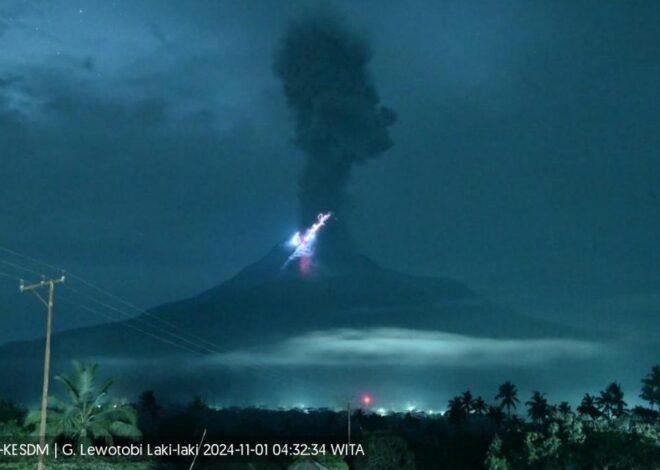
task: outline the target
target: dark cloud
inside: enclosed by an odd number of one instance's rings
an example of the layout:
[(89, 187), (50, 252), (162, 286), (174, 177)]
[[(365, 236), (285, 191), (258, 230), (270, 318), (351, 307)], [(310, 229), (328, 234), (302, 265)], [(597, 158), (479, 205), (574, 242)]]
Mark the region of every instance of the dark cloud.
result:
[(353, 166), (379, 156), (393, 145), (388, 129), (395, 121), (394, 111), (380, 105), (378, 94), (371, 80), (367, 67), (372, 55), (366, 41), (348, 30), (345, 24), (335, 16), (314, 16), (300, 19), (290, 25), (283, 38), (274, 62), (274, 71), (282, 81), (284, 93), (295, 121), (295, 141), (305, 154), (306, 158), (299, 185), (302, 224), (312, 221), (319, 212), (333, 211), (341, 216), (346, 197), (345, 192)]

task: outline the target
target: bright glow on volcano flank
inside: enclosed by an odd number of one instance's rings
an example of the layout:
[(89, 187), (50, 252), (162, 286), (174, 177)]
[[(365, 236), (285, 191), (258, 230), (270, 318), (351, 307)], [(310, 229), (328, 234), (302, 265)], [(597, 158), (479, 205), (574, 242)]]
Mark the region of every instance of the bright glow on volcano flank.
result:
[(300, 258), (300, 269), (303, 274), (308, 274), (310, 267), (310, 257), (313, 255), (315, 242), (318, 233), (321, 229), (332, 216), (331, 212), (317, 214), (317, 221), (302, 234), (300, 232), (296, 232), (288, 242), (288, 245), (295, 248), (294, 252), (290, 255), (289, 260)]

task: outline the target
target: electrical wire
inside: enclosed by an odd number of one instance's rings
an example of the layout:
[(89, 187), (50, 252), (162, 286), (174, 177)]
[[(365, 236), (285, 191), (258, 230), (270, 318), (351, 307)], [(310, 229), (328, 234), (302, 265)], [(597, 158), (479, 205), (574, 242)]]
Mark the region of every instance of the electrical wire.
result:
[[(130, 321), (141, 321), (148, 326), (154, 327), (145, 320), (137, 317), (68, 286), (62, 286), (78, 295), (80, 295), (97, 304), (123, 315), (123, 318), (119, 318), (81, 304), (77, 304), (67, 299), (61, 299), (68, 303), (100, 316), (116, 321), (119, 325), (130, 328), (154, 339), (202, 357), (207, 357), (208, 353), (220, 355), (231, 351), (212, 342), (191, 334), (176, 325), (161, 318), (146, 310), (140, 308), (116, 295), (109, 292), (81, 277), (61, 269), (55, 266), (0, 245), (0, 250), (13, 255), (56, 271), (63, 272), (69, 277), (74, 279), (104, 295), (131, 308), (140, 313), (161, 323), (183, 332), (211, 346), (213, 349), (190, 340), (184, 337), (159, 328), (160, 331), (177, 339), (178, 341), (166, 338), (155, 333), (141, 329), (130, 323)], [(259, 364), (243, 364), (243, 367), (266, 373), (272, 374), (279, 379), (284, 379), (288, 384), (291, 379), (302, 382), (306, 385), (310, 385), (296, 376), (285, 375), (273, 368)], [(2, 263), (24, 271), (43, 276), (43, 274), (20, 265), (0, 259)], [(5, 276), (20, 280), (10, 275)], [(192, 349), (190, 345), (199, 349)], [(204, 350), (207, 354), (199, 351)]]
[(16, 269), (31, 273), (40, 276), (44, 275), (43, 274), (38, 272), (14, 263), (1, 259), (0, 258), (0, 263), (4, 264), (13, 268)]
[[(122, 326), (133, 329), (152, 338), (175, 347), (182, 350), (204, 357), (204, 354), (187, 347), (141, 329), (127, 322), (121, 322)], [(62, 298), (60, 295), (60, 300), (71, 305), (75, 306), (94, 314), (113, 320), (118, 320), (111, 315), (108, 315), (100, 311), (91, 308), (85, 305), (74, 302), (67, 298)]]

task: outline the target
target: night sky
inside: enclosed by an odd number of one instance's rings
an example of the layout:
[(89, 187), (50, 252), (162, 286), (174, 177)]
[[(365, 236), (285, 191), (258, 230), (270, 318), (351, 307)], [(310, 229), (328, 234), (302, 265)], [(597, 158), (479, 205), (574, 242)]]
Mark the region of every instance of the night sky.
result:
[[(384, 266), (407, 273), (444, 276), (459, 280), (485, 297), (523, 313), (560, 322), (650, 334), (643, 326), (660, 311), (660, 100), (657, 93), (660, 80), (660, 3), (653, 1), (609, 2), (442, 1), (333, 1), (331, 9), (370, 42), (373, 53), (370, 69), (382, 101), (399, 116), (390, 131), (395, 145), (380, 158), (357, 167), (349, 186), (350, 198), (346, 222), (360, 251)], [(293, 127), (279, 80), (273, 75), (273, 54), (289, 19), (319, 11), (328, 2), (156, 1), (84, 1), (52, 2), (7, 0), (0, 5), (0, 245), (61, 266), (144, 308), (186, 297), (221, 283), (298, 228), (297, 180), (303, 163), (301, 153), (292, 143)], [(43, 311), (34, 299), (19, 295), (15, 280), (0, 277), (0, 341), (40, 336), (43, 329)], [(61, 329), (106, 320), (63, 306), (57, 309), (56, 328)], [(4, 263), (0, 272), (33, 280), (36, 276)], [(0, 259), (37, 269), (35, 265), (1, 252)]]

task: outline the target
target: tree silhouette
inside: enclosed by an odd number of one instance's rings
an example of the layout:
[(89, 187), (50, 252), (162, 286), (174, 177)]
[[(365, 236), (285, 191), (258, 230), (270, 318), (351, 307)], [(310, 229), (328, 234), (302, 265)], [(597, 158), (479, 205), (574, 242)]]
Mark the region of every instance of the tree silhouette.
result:
[[(403, 438), (384, 431), (379, 431), (367, 436), (366, 447), (366, 452), (367, 459), (366, 468), (373, 469), (390, 469), (415, 470), (415, 456), (408, 448), (408, 444)], [(312, 468), (311, 466), (305, 468)]]
[(587, 416), (593, 419), (597, 418), (602, 414), (598, 408), (596, 398), (592, 395), (586, 393), (582, 399), (581, 403), (577, 408), (578, 413), (582, 416)]
[(518, 392), (516, 386), (509, 381), (508, 381), (500, 385), (498, 395), (494, 398), (497, 400), (501, 400), (500, 405), (501, 407), (506, 408), (508, 417), (511, 415), (511, 408), (516, 409), (516, 405), (519, 403), (519, 399), (516, 397)]
[(658, 417), (658, 412), (646, 407), (640, 406), (636, 406), (631, 410), (631, 414), (639, 421), (645, 422), (650, 424), (654, 423)]
[(640, 396), (644, 400), (650, 403), (652, 411), (656, 405), (660, 404), (660, 365), (655, 365), (652, 369), (650, 373), (645, 376), (642, 380), (642, 390)]
[(465, 421), (466, 417), (465, 409), (463, 403), (462, 397), (455, 397), (449, 400), (446, 414), (450, 423), (456, 425), (460, 424)]
[(599, 406), (602, 413), (610, 419), (613, 417), (619, 417), (624, 413), (627, 403), (623, 400), (624, 394), (619, 384), (612, 382), (605, 390), (600, 392), (600, 396), (596, 400), (597, 405)]
[[(95, 440), (101, 440), (109, 445), (113, 445), (113, 437), (120, 437), (136, 440), (143, 436), (137, 426), (137, 414), (133, 408), (127, 405), (108, 401), (108, 390), (115, 381), (109, 379), (100, 386), (96, 386), (96, 376), (97, 364), (77, 361), (72, 361), (76, 373), (72, 376), (58, 376), (54, 378), (62, 384), (66, 392), (67, 401), (49, 396), (48, 424), (48, 435), (54, 438), (62, 436), (68, 439), (75, 440), (78, 444), (89, 445)], [(27, 415), (26, 422), (27, 426), (36, 426), (40, 419), (40, 410), (33, 410)]]
[(499, 426), (504, 420), (505, 416), (503, 411), (501, 407), (497, 406), (489, 406), (488, 409), (487, 414), (490, 421)]
[(0, 423), (7, 422), (13, 420), (20, 420), (24, 414), (23, 410), (22, 410), (16, 405), (0, 397)]
[(138, 406), (147, 413), (153, 417), (157, 416), (160, 412), (161, 408), (156, 399), (154, 392), (151, 390), (147, 390), (142, 393), (139, 397), (138, 402)]
[(478, 396), (473, 402), (472, 406), (474, 413), (479, 414), (477, 415), (482, 415), (486, 414), (488, 410), (488, 406), (481, 396)]
[(548, 404), (547, 400), (544, 395), (546, 395), (538, 391), (534, 391), (530, 400), (526, 402), (528, 409), (528, 414), (531, 419), (537, 422), (542, 422), (549, 416), (551, 409)]
[(558, 406), (557, 408), (558, 412), (564, 415), (567, 415), (572, 413), (572, 411), (571, 407), (569, 403), (565, 401), (562, 401)]
[(462, 404), (463, 409), (466, 415), (469, 415), (473, 410), (473, 397), (470, 391), (468, 390), (464, 392), (463, 392), (460, 398), (460, 400)]
[(186, 410), (193, 412), (201, 412), (206, 410), (209, 408), (207, 403), (200, 395), (196, 395), (188, 405)]

